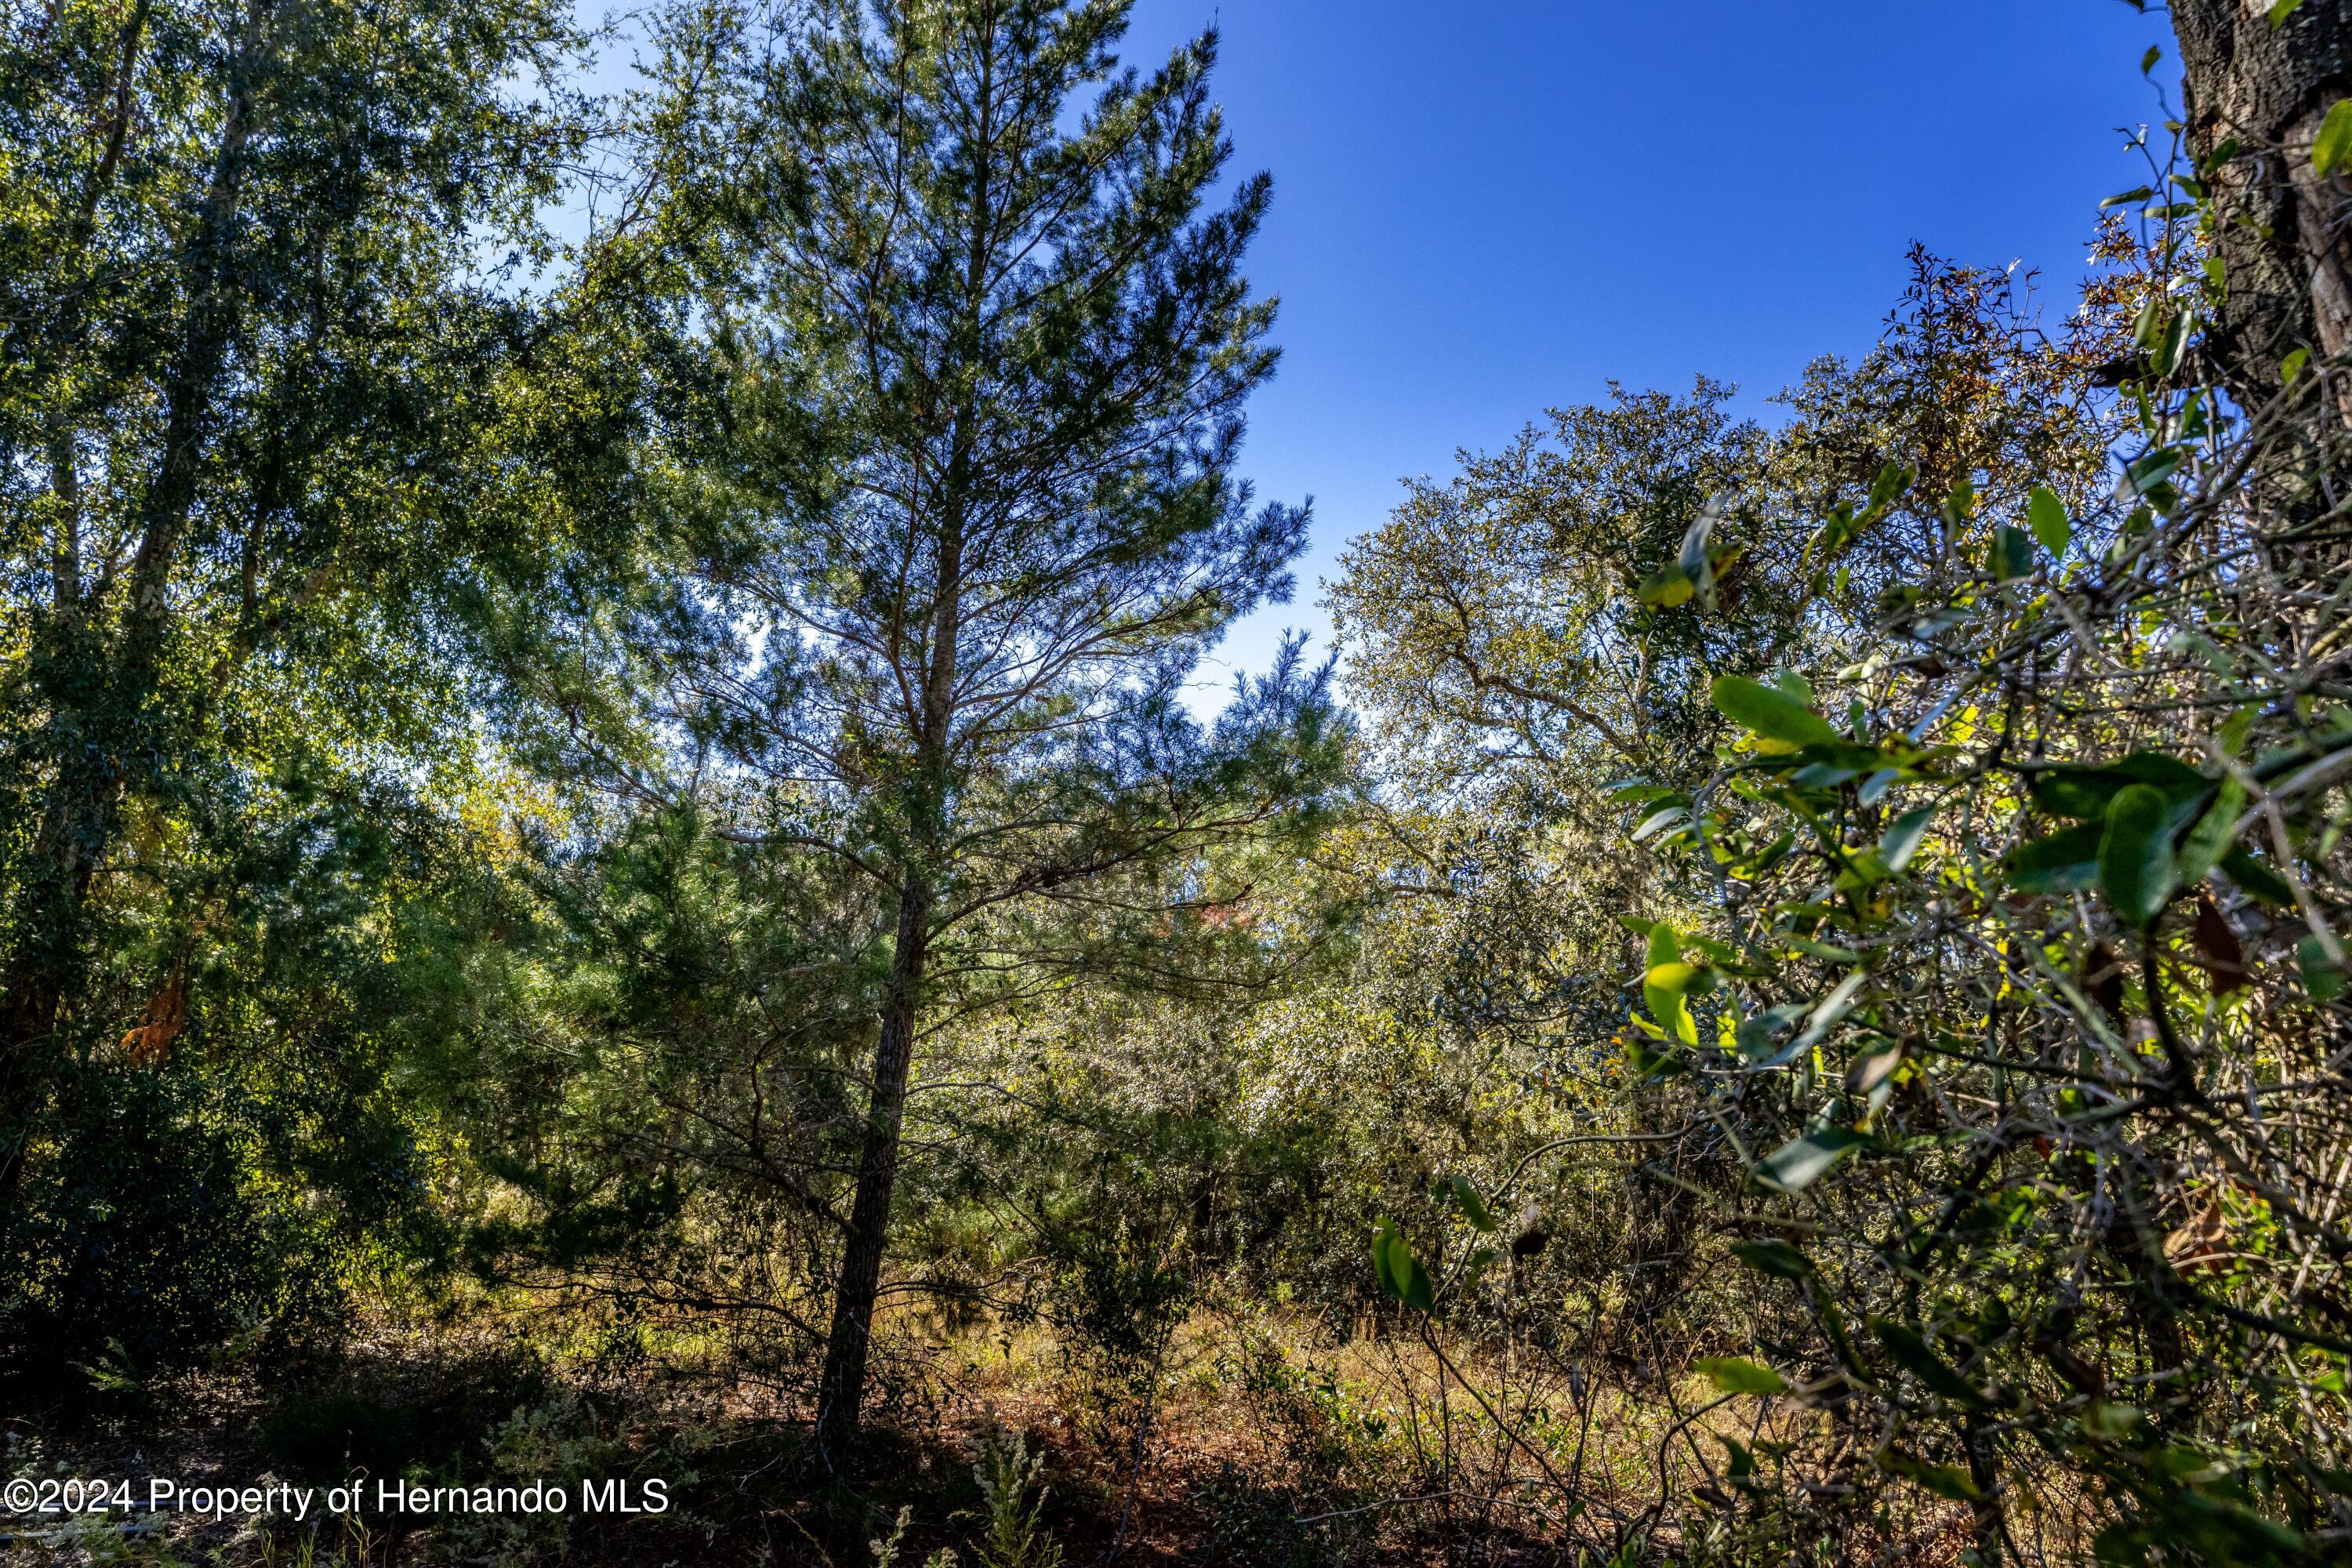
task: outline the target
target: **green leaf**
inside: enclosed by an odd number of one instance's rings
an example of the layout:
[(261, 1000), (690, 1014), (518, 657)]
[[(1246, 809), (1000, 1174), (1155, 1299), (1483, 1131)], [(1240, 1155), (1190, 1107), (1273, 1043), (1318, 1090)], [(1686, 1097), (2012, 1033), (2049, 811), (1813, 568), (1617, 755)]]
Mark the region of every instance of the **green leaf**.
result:
[(1790, 746), (1838, 743), (1842, 739), (1825, 720), (1780, 690), (1738, 676), (1719, 676), (1711, 683), (1710, 695), (1715, 708), (1751, 733)]
[(1774, 1394), (1786, 1392), (1790, 1386), (1781, 1375), (1769, 1367), (1740, 1358), (1729, 1357), (1706, 1357), (1694, 1360), (1693, 1367), (1723, 1392), (1731, 1394)]
[(1872, 1142), (1866, 1135), (1845, 1129), (1822, 1128), (1784, 1144), (1753, 1169), (1751, 1174), (1760, 1185), (1785, 1194), (1803, 1190), (1854, 1149)]
[(2305, 0), (2275, 0), (2267, 12), (2267, 18), (2272, 27), (2275, 29), (2283, 25), (2291, 15), (2300, 7)]
[(1801, 1279), (1812, 1272), (1811, 1263), (1798, 1248), (1782, 1240), (1768, 1238), (1733, 1242), (1729, 1249), (1740, 1261), (1763, 1273), (1790, 1279)]
[(1682, 952), (1677, 934), (1670, 923), (1657, 922), (1651, 925), (1647, 932), (1647, 962), (1645, 967), (1651, 968), (1681, 962)]
[(2326, 947), (2315, 933), (2302, 938), (2297, 943), (2297, 954), (2306, 990), (2315, 1003), (2326, 1004), (2344, 993), (2347, 983), (2345, 969), (2329, 957)]
[(2160, 60), (2162, 57), (2161, 47), (2150, 46), (2144, 54), (2140, 66), (2143, 75), (2148, 74)]
[(2152, 925), (2175, 890), (2179, 873), (2170, 841), (2170, 805), (2163, 792), (2150, 785), (2135, 784), (2117, 794), (2108, 810), (2099, 850), (2099, 877), (2102, 891), (2122, 917), (2137, 928)]
[(2182, 886), (2191, 886), (2202, 880), (2221, 860), (2230, 848), (2237, 822), (2245, 804), (2245, 791), (2234, 775), (2223, 779), (2213, 801), (2185, 838), (2179, 852), (2178, 877)]
[(1687, 807), (1681, 805), (1671, 805), (1651, 814), (1635, 828), (1631, 836), (1632, 841), (1638, 843), (1689, 818)]
[(2352, 166), (2352, 98), (2336, 102), (2328, 111), (2315, 139), (2311, 160), (2314, 174), (2322, 179), (2330, 178), (2340, 170)]
[(1890, 874), (1899, 874), (1906, 869), (1936, 810), (1934, 805), (1919, 808), (1898, 818), (1888, 828), (1877, 848), (1878, 858)]
[(2029, 523), (2034, 535), (2053, 558), (2063, 557), (2071, 539), (2071, 522), (2063, 504), (2053, 492), (2045, 487), (2036, 486), (2031, 493), (2028, 508)]
[(2291, 886), (2274, 871), (2243, 849), (2228, 850), (2220, 859), (2219, 867), (2236, 885), (2249, 895), (2277, 907), (2294, 907), (2296, 901)]
[(1671, 563), (1646, 576), (1637, 587), (1637, 595), (1642, 604), (1654, 608), (1674, 608), (1690, 600), (1696, 592), (1696, 584), (1692, 575), (1678, 564)]
[(1929, 1462), (1888, 1447), (1874, 1457), (1878, 1467), (1888, 1473), (1915, 1482), (1936, 1495), (1956, 1501), (1971, 1502), (1980, 1500), (1983, 1494), (1965, 1471), (1955, 1467)]
[(1741, 1020), (1735, 1031), (1736, 1048), (1742, 1060), (1751, 1066), (1763, 1064), (1774, 1055), (1773, 1039), (1779, 1031), (1804, 1016), (1809, 1010), (1806, 1005), (1791, 1004), (1778, 1006)]
[(2182, 460), (2182, 453), (2178, 447), (2167, 447), (2150, 452), (2126, 468), (2126, 479), (2129, 489), (2140, 495), (2150, 495), (2168, 481), (2179, 467)]
[(2035, 564), (2034, 542), (2025, 531), (2011, 525), (2003, 525), (1997, 530), (1989, 551), (1988, 565), (1990, 574), (1998, 582), (2012, 581), (2031, 575)]
[(1671, 1039), (1685, 1044), (1696, 1044), (1696, 1029), (1685, 1001), (1685, 994), (1704, 972), (1696, 966), (1680, 962), (1656, 965), (1644, 972), (1643, 984), (1644, 1003), (1653, 1017)]
[(2292, 386), (2307, 364), (2310, 355), (2308, 348), (2299, 347), (2284, 357), (2280, 367), (2283, 385)]
[(2053, 816), (2081, 819), (2104, 818), (2116, 793), (2135, 784), (2146, 784), (2160, 789), (2174, 805), (2187, 803), (2212, 788), (2211, 782), (2191, 766), (2162, 752), (2140, 751), (2106, 763), (2061, 763), (2042, 767), (2035, 774), (2030, 788), (2035, 805)]
[(1392, 1223), (1384, 1219), (1379, 1223), (1371, 1246), (1371, 1257), (1377, 1283), (1384, 1293), (1401, 1299), (1404, 1282), (1395, 1270), (1392, 1249), (1401, 1240)]
[(1921, 1334), (1906, 1325), (1882, 1318), (1869, 1319), (1870, 1328), (1893, 1358), (1931, 1391), (1959, 1403), (1980, 1408), (1989, 1403), (1979, 1392), (1928, 1346)]
[(1496, 1227), (1491, 1214), (1474, 1186), (1465, 1177), (1457, 1174), (1448, 1178), (1446, 1183), (1456, 1203), (1474, 1227), (1481, 1232), (1492, 1232)]
[(1381, 1220), (1372, 1245), (1373, 1262), (1377, 1279), (1385, 1293), (1424, 1312), (1433, 1310), (1433, 1293), (1427, 1272), (1414, 1257), (1391, 1221)]
[(2105, 832), (2102, 823), (2088, 823), (2021, 844), (2009, 853), (2006, 863), (2009, 883), (2021, 892), (2043, 894), (2074, 891), (2092, 886), (2097, 879), (2099, 847)]
[(2143, 1412), (2137, 1406), (2117, 1402), (2099, 1401), (2092, 1404), (2084, 1412), (2084, 1426), (2103, 1437), (2116, 1440), (2127, 1439), (2138, 1427), (2143, 1418)]
[(2178, 369), (2184, 353), (2192, 321), (2190, 313), (2184, 310), (2170, 317), (2160, 337), (2150, 352), (2150, 367), (2158, 375), (2168, 375)]
[[(1689, 1064), (1673, 1051), (1653, 1052), (1636, 1040), (1628, 1038), (1624, 1043), (1624, 1052), (1628, 1064), (1638, 1079), (1661, 1079), (1689, 1071)], [(1636, 1016), (1633, 1022), (1661, 1038), (1664, 1038), (1664, 1030)]]

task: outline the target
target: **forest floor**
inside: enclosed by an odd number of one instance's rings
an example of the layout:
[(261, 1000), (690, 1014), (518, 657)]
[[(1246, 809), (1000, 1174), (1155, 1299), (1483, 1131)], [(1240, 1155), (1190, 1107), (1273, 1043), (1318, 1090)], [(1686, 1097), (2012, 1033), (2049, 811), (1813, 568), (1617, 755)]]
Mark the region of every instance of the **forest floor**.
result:
[[(334, 1357), (272, 1380), (195, 1376), (62, 1415), (8, 1421), (10, 1474), (40, 1481), (121, 1483), (138, 1503), (155, 1487), (311, 1489), (304, 1518), (278, 1493), (266, 1516), (136, 1507), (76, 1519), (18, 1516), (0, 1562), (52, 1564), (107, 1562), (338, 1568), (414, 1563), (778, 1563), (825, 1568), (916, 1568), (944, 1546), (969, 1568), (991, 1521), (975, 1467), (994, 1451), (1042, 1458), (1022, 1501), (1064, 1568), (1129, 1563), (1383, 1565), (1559, 1562), (1557, 1500), (1486, 1413), (1452, 1392), (1412, 1341), (1314, 1331), (1311, 1324), (1216, 1317), (1187, 1325), (1162, 1364), (1143, 1443), (1134, 1441), (1142, 1406), (1076, 1367), (1039, 1331), (968, 1331), (886, 1366), (880, 1405), (855, 1466), (830, 1471), (814, 1453), (786, 1376), (766, 1379), (677, 1353), (625, 1366), (556, 1359), (513, 1331), (381, 1325)], [(1580, 1486), (1633, 1515), (1657, 1498), (1651, 1458), (1676, 1424), (1663, 1402), (1587, 1399), (1576, 1431), (1544, 1426), (1567, 1392), (1523, 1380), (1509, 1421), (1579, 1463)], [(564, 1488), (563, 1509), (385, 1508), (381, 1486)], [(330, 1510), (329, 1489), (353, 1484), (362, 1507)], [(1489, 1388), (1514, 1388), (1507, 1367)], [(1685, 1412), (1706, 1402), (1677, 1392)]]

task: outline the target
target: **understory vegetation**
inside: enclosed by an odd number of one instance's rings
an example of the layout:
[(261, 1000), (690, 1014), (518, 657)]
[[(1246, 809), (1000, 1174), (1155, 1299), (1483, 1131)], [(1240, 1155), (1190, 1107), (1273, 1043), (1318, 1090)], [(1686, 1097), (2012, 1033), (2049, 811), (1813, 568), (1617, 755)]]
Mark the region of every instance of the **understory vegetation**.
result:
[[(35, 1561), (950, 1563), (2322, 1563), (2352, 1540), (2352, 5), (2179, 0), (2186, 96), (2127, 148), (2141, 184), (2085, 209), (2086, 274), (2057, 279), (1915, 252), (1870, 353), (1803, 365), (1759, 423), (1715, 380), (1553, 408), (1414, 479), (1320, 587), (1338, 646), (1321, 665), (1301, 642), (1206, 706), (1192, 683), (1227, 626), (1289, 595), (1311, 518), (1242, 477), (1244, 408), (1276, 368), (1275, 310), (1243, 270), (1273, 186), (1238, 170), (1213, 95), (1213, 32), (1153, 64), (1118, 59), (1130, 0), (682, 0), (646, 19), (641, 87), (610, 99), (576, 89), (593, 35), (545, 0), (42, 0), (0, 18), (0, 1389), (12, 1479), (369, 1483), (369, 1505), (296, 1521), (99, 1509), (11, 1519), (6, 1551)], [(378, 1480), (458, 1489), (624, 1481), (659, 1511), (386, 1509)]]

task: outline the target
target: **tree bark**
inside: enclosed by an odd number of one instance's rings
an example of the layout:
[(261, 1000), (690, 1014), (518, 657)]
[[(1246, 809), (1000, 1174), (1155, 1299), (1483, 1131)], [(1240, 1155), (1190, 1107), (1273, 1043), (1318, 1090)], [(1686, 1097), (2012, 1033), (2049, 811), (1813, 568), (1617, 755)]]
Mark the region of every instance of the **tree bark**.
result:
[(892, 971), (876, 1058), (853, 1209), (836, 1286), (835, 1305), (819, 1391), (817, 1434), (820, 1449), (829, 1459), (847, 1454), (856, 1436), (897, 1170), (933, 894), (919, 876), (909, 876), (902, 887)]
[[(2243, 409), (2258, 409), (2280, 390), (2283, 361), (2299, 347), (2328, 359), (2352, 353), (2352, 177), (2342, 172), (2324, 181), (2312, 169), (2309, 148), (2329, 107), (2352, 94), (2352, 0), (2307, 0), (2276, 28), (2259, 0), (2173, 0), (2170, 10), (2184, 64), (2186, 122), (2192, 150), (2201, 159), (2235, 139), (2239, 155), (2215, 171), (2210, 186), (2224, 220), (2216, 241), (2226, 276), (2227, 298), (2210, 337), (2226, 388)], [(2352, 389), (2338, 384), (2338, 416), (2352, 421)]]

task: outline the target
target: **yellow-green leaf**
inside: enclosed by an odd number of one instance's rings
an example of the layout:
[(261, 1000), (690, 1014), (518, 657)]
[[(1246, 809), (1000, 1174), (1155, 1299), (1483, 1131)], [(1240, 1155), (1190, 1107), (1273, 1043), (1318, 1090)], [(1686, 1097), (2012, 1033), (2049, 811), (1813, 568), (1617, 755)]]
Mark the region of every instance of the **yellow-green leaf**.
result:
[(1707, 1378), (1722, 1392), (1731, 1394), (1773, 1394), (1786, 1392), (1789, 1386), (1782, 1375), (1768, 1366), (1737, 1357), (1697, 1358), (1693, 1363), (1694, 1369)]
[(2352, 166), (2352, 98), (2337, 102), (2329, 110), (2315, 139), (2312, 155), (2312, 165), (2315, 174), (2323, 179), (2331, 177), (2341, 169)]

